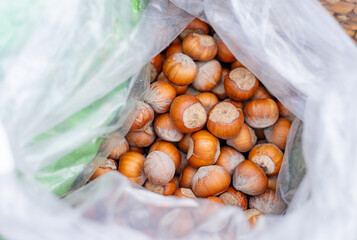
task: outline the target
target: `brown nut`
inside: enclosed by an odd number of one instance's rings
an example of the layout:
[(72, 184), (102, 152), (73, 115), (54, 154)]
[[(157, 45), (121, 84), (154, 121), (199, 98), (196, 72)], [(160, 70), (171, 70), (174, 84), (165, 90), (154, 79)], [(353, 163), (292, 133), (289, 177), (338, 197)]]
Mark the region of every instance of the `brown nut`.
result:
[(126, 153), (120, 157), (118, 171), (122, 174), (124, 175), (132, 181), (140, 185), (144, 184), (145, 180), (146, 182), (146, 177), (143, 170), (143, 166), (144, 164), (145, 158), (142, 154), (135, 152), (128, 152)]
[(220, 82), (211, 90), (218, 98), (222, 100), (226, 98), (227, 96), (224, 86), (224, 80), (226, 76), (229, 72), (230, 71), (226, 69), (222, 69), (222, 73), (221, 75)]
[(129, 151), (129, 145), (126, 139), (125, 138), (121, 138), (123, 139), (120, 139), (118, 144), (116, 148), (115, 147), (109, 155), (108, 158), (115, 159), (113, 160), (118, 160), (120, 156)]
[(231, 178), (229, 174), (223, 167), (219, 166), (211, 165), (213, 166), (208, 166), (200, 167), (197, 172), (194, 176), (192, 180), (192, 189), (197, 197), (204, 197), (215, 196), (223, 192), (228, 188), (231, 181)]
[(243, 102), (234, 101), (234, 100), (228, 98), (228, 99), (223, 100), (232, 104), (243, 111), (244, 107), (244, 106)]
[(230, 63), (234, 61), (235, 61), (235, 59), (234, 55), (233, 55), (225, 44), (217, 34), (214, 34), (213, 36), (217, 43), (218, 49), (218, 51), (217, 56), (219, 60), (223, 62)]
[(232, 63), (231, 67), (231, 71), (232, 70), (236, 68), (243, 67), (245, 68), (245, 67), (240, 61), (236, 60)]
[(187, 155), (188, 162), (191, 166), (196, 168), (209, 165), (215, 164), (220, 154), (220, 144), (217, 138), (204, 129), (199, 131), (191, 134), (190, 139), (190, 143)]
[(287, 139), (289, 131), (291, 126), (291, 122), (287, 119), (283, 118), (279, 118), (275, 124), (269, 127), (264, 129), (264, 134), (267, 141), (274, 144), (284, 151), (285, 149)]
[(188, 56), (182, 53), (175, 53), (166, 59), (163, 66), (163, 71), (168, 80), (174, 84), (180, 86), (185, 86), (191, 84), (197, 76), (198, 70), (196, 63)]
[(220, 149), (220, 154), (216, 162), (216, 165), (221, 166), (226, 169), (231, 176), (233, 175), (234, 170), (238, 164), (244, 160), (245, 160), (244, 156), (239, 152), (232, 148), (232, 147), (225, 146)]
[(293, 121), (295, 117), (294, 114), (289, 111), (280, 101), (276, 101), (277, 104), (279, 109), (279, 116), (285, 118), (286, 118), (292, 122)]
[(223, 101), (218, 103), (212, 107), (208, 114), (207, 127), (210, 132), (217, 137), (224, 139), (229, 139), (237, 135), (241, 129), (244, 119), (243, 112), (238, 108), (232, 104), (227, 101)]
[(151, 61), (151, 82), (155, 81), (158, 75), (162, 70), (163, 59), (161, 55), (162, 54), (157, 54)]
[(173, 161), (169, 155), (161, 151), (153, 151), (148, 154), (144, 163), (144, 170), (145, 174), (150, 182), (160, 185), (164, 185), (171, 181), (173, 179), (175, 171), (175, 165)]
[(191, 186), (192, 180), (194, 176), (198, 169), (194, 168), (189, 165), (187, 165), (183, 170), (181, 174), (180, 179), (179, 186), (182, 188), (191, 188)]
[(189, 141), (191, 133), (186, 133), (188, 134), (185, 134), (181, 141), (178, 142), (178, 146), (183, 152), (187, 153), (189, 146)]
[(157, 136), (164, 140), (172, 142), (177, 142), (181, 140), (183, 138), (184, 134), (177, 130), (174, 125), (169, 113), (165, 113), (156, 117), (154, 124), (154, 129)]
[(156, 184), (153, 183), (148, 180), (147, 180), (144, 185), (144, 187), (150, 191), (151, 191), (158, 194), (166, 196), (173, 195), (177, 188), (177, 186), (173, 179), (168, 183), (164, 185), (160, 185)]
[(171, 45), (166, 51), (165, 56), (167, 58), (176, 53), (183, 53), (182, 47), (182, 43), (180, 42), (181, 43), (176, 43)]
[(218, 61), (213, 59), (213, 60), (208, 61), (204, 62), (198, 62), (197, 65), (198, 69), (198, 73), (195, 79), (192, 84), (194, 88), (195, 88), (200, 91), (210, 91), (217, 86), (220, 81), (222, 73), (222, 68), (219, 62)]
[(208, 25), (204, 22), (197, 18), (195, 18), (180, 34), (180, 38), (183, 39), (190, 33), (208, 34), (209, 30), (209, 29)]
[(229, 187), (226, 191), (219, 196), (219, 198), (223, 201), (225, 205), (230, 205), (239, 207), (243, 210), (246, 210), (248, 206), (248, 202), (247, 198), (245, 194), (237, 190), (232, 187)]
[(131, 126), (130, 131), (143, 130), (149, 125), (151, 124), (154, 119), (154, 112), (152, 108), (148, 104), (141, 101), (140, 100), (137, 104), (136, 109), (137, 107), (137, 114)]
[(217, 102), (218, 104), (218, 99), (216, 95), (214, 93), (208, 92), (204, 92), (200, 93), (196, 96), (200, 101), (206, 109), (207, 113)]
[(249, 209), (245, 211), (246, 216), (250, 225), (250, 227), (254, 227), (254, 226), (256, 223), (260, 216), (264, 215), (263, 213), (256, 209)]
[(175, 191), (174, 195), (180, 198), (190, 198), (194, 199), (197, 198), (191, 189), (187, 188), (179, 188)]
[(165, 153), (170, 156), (171, 159), (174, 163), (176, 169), (180, 164), (181, 160), (181, 156), (177, 148), (172, 143), (165, 141), (156, 141), (151, 147), (149, 151), (149, 153), (155, 151), (160, 151)]
[(282, 199), (277, 198), (276, 195), (275, 191), (268, 189), (267, 191), (257, 196), (251, 197), (249, 201), (249, 206), (250, 208), (254, 208), (265, 214), (279, 214), (283, 212), (284, 211), (285, 205)]
[(103, 164), (97, 168), (97, 169), (92, 175), (89, 180), (90, 181), (91, 181), (103, 175), (108, 172), (112, 171), (117, 170), (117, 165), (116, 161), (115, 161), (111, 159), (105, 159)]
[(269, 93), (264, 86), (260, 85), (259, 85), (255, 93), (251, 98), (251, 100), (256, 100), (261, 99), (272, 98), (272, 97)]
[(283, 160), (283, 154), (282, 152), (276, 145), (268, 143), (269, 144), (260, 144), (253, 147), (249, 153), (248, 158), (264, 170), (264, 173), (268, 176), (273, 176), (278, 174)]
[(274, 191), (276, 190), (277, 181), (277, 177), (279, 176), (272, 176), (268, 178), (268, 189), (270, 189)]
[(257, 89), (258, 89), (259, 83), (254, 74), (249, 71), (248, 69), (240, 67), (241, 68), (236, 68), (230, 71), (230, 72), (226, 77), (224, 83), (225, 89), (228, 96), (232, 99), (238, 101), (243, 101), (248, 99), (253, 96)]
[(212, 196), (211, 197), (207, 197), (206, 199), (219, 204), (224, 205), (226, 204), (218, 197)]
[(140, 147), (129, 146), (129, 152), (136, 152), (142, 154), (146, 153), (145, 152), (145, 149)]
[(205, 109), (201, 102), (195, 97), (188, 95), (180, 95), (174, 99), (171, 105), (170, 111), (170, 115), (176, 128), (183, 133), (189, 133), (197, 131), (204, 127), (207, 120), (207, 114)]
[(163, 72), (161, 72), (158, 77), (157, 80), (157, 81), (161, 81), (166, 82), (172, 85), (176, 91), (176, 95), (180, 95), (185, 93), (188, 87), (187, 85), (185, 86), (179, 86), (174, 84), (167, 79)]
[(248, 160), (244, 160), (237, 166), (233, 174), (232, 181), (233, 179), (233, 187), (238, 190), (246, 194), (255, 196), (260, 194), (264, 192), (267, 188), (268, 180), (262, 169), (257, 166), (254, 162)]
[(254, 128), (263, 128), (268, 127), (274, 124), (277, 120), (279, 116), (279, 112), (278, 107), (274, 100), (270, 99), (260, 99), (258, 100), (252, 100), (247, 103), (244, 108), (244, 112), (245, 122), (250, 126)]
[(151, 145), (154, 141), (156, 137), (152, 126), (151, 124), (148, 128), (143, 131), (130, 131), (126, 136), (126, 138), (130, 146), (139, 147), (147, 147)]
[(156, 113), (164, 113), (168, 111), (172, 102), (176, 95), (176, 91), (172, 85), (168, 83), (161, 81), (156, 81), (150, 85), (150, 89), (148, 91), (145, 96), (145, 100), (153, 109)]
[(182, 44), (183, 52), (191, 57), (200, 61), (207, 61), (212, 59), (216, 56), (218, 48), (216, 43), (213, 37), (212, 36), (194, 33), (189, 33), (183, 40)]
[(236, 136), (227, 140), (227, 145), (228, 145), (235, 148), (236, 149), (241, 152), (247, 152), (256, 144), (257, 140), (257, 138), (253, 129), (252, 129), (246, 124), (244, 122), (240, 130)]

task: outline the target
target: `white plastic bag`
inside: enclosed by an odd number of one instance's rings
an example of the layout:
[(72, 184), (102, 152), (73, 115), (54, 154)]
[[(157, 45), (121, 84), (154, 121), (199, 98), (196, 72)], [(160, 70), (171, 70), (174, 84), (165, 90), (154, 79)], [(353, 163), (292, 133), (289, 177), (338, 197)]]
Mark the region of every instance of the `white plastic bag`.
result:
[[(124, 177), (117, 173), (109, 173), (72, 193), (61, 202), (30, 179), (26, 184), (12, 172), (0, 175), (0, 234), (11, 239), (33, 238), (52, 239), (77, 238), (96, 239), (116, 239), (121, 236), (138, 239), (161, 239), (176, 238), (199, 239), (226, 239), (230, 238), (263, 239), (355, 239), (357, 235), (355, 227), (357, 194), (355, 190), (357, 182), (355, 137), (357, 133), (357, 110), (353, 103), (357, 86), (357, 53), (355, 45), (326, 11), (314, 0), (290, 1), (275, 0), (271, 1), (251, 0), (229, 1), (198, 0), (172, 1), (177, 7), (170, 2), (150, 1), (139, 23), (125, 40), (126, 48), (115, 49), (113, 54), (126, 64), (116, 72), (123, 74), (127, 78), (140, 68), (167, 45), (192, 19), (185, 11), (210, 23), (237, 58), (252, 71), (275, 96), (304, 122), (302, 145), (306, 166), (306, 174), (293, 199), (289, 188), (282, 184), (279, 189), (290, 206), (284, 216), (263, 216), (254, 229), (250, 230), (242, 210), (231, 207), (219, 207), (210, 202), (159, 196), (133, 185)], [(16, 116), (12, 111), (8, 112), (9, 119), (17, 120), (12, 123), (5, 122), (17, 166), (26, 178), (39, 166), (47, 161), (49, 157), (27, 158), (24, 144), (29, 137), (17, 144), (23, 135), (18, 133), (17, 123), (23, 124), (27, 121), (31, 127), (20, 126), (33, 136), (52, 127), (56, 122), (47, 116), (57, 116), (56, 104), (53, 108), (31, 119), (32, 114)], [(290, 150), (297, 149), (301, 143), (299, 136), (302, 127), (297, 119), (293, 125), (297, 135), (289, 140)], [(86, 106), (94, 100), (86, 88), (80, 88), (77, 99)], [(35, 165), (28, 174), (18, 165)], [(100, 69), (100, 73), (105, 73), (114, 66), (110, 64)], [(21, 107), (28, 111), (35, 110), (34, 105)], [(12, 99), (17, 107), (24, 103), (19, 100)], [(2, 100), (0, 108), (10, 107), (10, 101), (4, 105)], [(104, 86), (114, 89), (104, 78)], [(6, 95), (6, 89), (2, 84), (0, 92)], [(62, 140), (73, 140), (69, 134)], [(89, 140), (92, 136), (84, 135), (82, 139)], [(291, 166), (284, 160), (285, 167)], [(291, 181), (289, 174), (285, 181)], [(13, 86), (14, 91), (21, 88)], [(15, 211), (9, 211), (11, 205)], [(78, 139), (74, 143), (81, 144)]]

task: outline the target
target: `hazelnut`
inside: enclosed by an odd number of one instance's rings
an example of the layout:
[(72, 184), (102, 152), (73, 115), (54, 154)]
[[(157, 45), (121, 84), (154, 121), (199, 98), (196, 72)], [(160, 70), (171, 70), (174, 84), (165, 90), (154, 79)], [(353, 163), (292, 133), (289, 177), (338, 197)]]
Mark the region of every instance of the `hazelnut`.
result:
[(174, 99), (171, 105), (170, 111), (170, 115), (176, 128), (183, 133), (189, 133), (197, 131), (204, 127), (207, 119), (207, 114), (205, 109), (201, 102), (195, 97), (188, 95), (180, 95)]
[(115, 159), (113, 160), (118, 160), (120, 156), (129, 151), (129, 145), (126, 139), (125, 138), (121, 138), (123, 139), (120, 139), (118, 144), (116, 148), (109, 154), (108, 158)]
[(172, 85), (168, 83), (161, 81), (157, 81), (153, 83), (152, 83), (149, 90), (148, 91), (145, 95), (145, 101), (150, 104), (150, 105), (156, 113), (164, 113), (168, 111), (170, 107), (170, 105), (172, 101), (175, 97), (176, 95), (176, 91)]
[(217, 160), (216, 165), (221, 166), (226, 169), (231, 176), (233, 175), (234, 170), (238, 164), (244, 160), (245, 160), (244, 156), (239, 152), (232, 148), (232, 147), (225, 146), (220, 149), (220, 154)]
[(146, 153), (145, 152), (145, 149), (140, 147), (129, 146), (129, 152), (136, 152), (142, 154)]
[(224, 80), (226, 76), (229, 72), (230, 71), (226, 69), (222, 69), (222, 72), (221, 77), (219, 82), (211, 91), (221, 100), (226, 98), (227, 96), (224, 86)]
[(176, 169), (180, 164), (181, 160), (181, 156), (177, 148), (172, 143), (165, 141), (156, 141), (151, 147), (149, 151), (149, 153), (155, 151), (160, 151), (166, 153), (171, 159), (174, 163)]
[(254, 227), (254, 226), (256, 223), (259, 217), (263, 215), (263, 213), (256, 209), (249, 209), (245, 211), (246, 216), (250, 225), (250, 227)]
[(171, 181), (173, 178), (175, 171), (175, 165), (173, 161), (169, 155), (161, 151), (153, 151), (148, 154), (144, 163), (144, 170), (145, 174), (150, 182), (160, 185), (164, 185)]
[(242, 67), (245, 68), (245, 67), (242, 63), (237, 60), (236, 60), (232, 63), (231, 67), (231, 71), (232, 70), (236, 68)]
[(190, 33), (208, 34), (209, 30), (209, 29), (208, 25), (204, 22), (197, 18), (195, 18), (180, 34), (180, 38), (183, 39)]
[(285, 204), (282, 199), (279, 200), (276, 196), (276, 195), (275, 191), (268, 189), (268, 190), (261, 194), (257, 196), (251, 197), (249, 200), (249, 207), (252, 208), (256, 209), (263, 213), (268, 214), (279, 214), (283, 212), (285, 208)]
[(151, 124), (154, 118), (154, 112), (152, 108), (148, 104), (141, 101), (140, 100), (137, 104), (136, 109), (137, 109), (137, 113), (133, 122), (131, 126), (130, 131), (143, 130), (149, 125)]
[(279, 110), (279, 116), (285, 118), (286, 118), (292, 122), (293, 121), (295, 117), (293, 113), (292, 113), (279, 101), (275, 102), (277, 103)]
[(155, 184), (147, 180), (144, 185), (144, 187), (150, 191), (151, 191), (158, 194), (166, 196), (173, 195), (177, 188), (177, 187), (176, 183), (172, 180), (168, 183), (164, 185), (161, 185)]
[(225, 205), (230, 205), (239, 207), (243, 210), (246, 210), (248, 206), (248, 202), (247, 198), (245, 194), (231, 187), (229, 187), (226, 191), (219, 196), (219, 198), (223, 201)]
[(192, 84), (194, 88), (195, 88), (200, 91), (209, 91), (216, 87), (220, 81), (220, 80), (222, 73), (222, 68), (220, 64), (217, 60), (209, 60), (211, 61), (202, 62), (198, 62), (197, 65), (198, 69), (198, 73), (195, 79)]
[(209, 200), (216, 203), (224, 205), (226, 204), (218, 197), (212, 196), (211, 197), (207, 197), (207, 200)]
[(135, 152), (127, 152), (120, 157), (118, 171), (122, 174), (124, 175), (132, 181), (140, 185), (141, 185), (145, 182), (146, 178), (146, 177), (143, 171), (143, 167), (145, 159), (145, 158), (142, 154)]
[(183, 152), (187, 153), (189, 146), (189, 141), (191, 133), (186, 133), (188, 134), (185, 134), (181, 141), (178, 142), (178, 146)]
[(233, 187), (238, 190), (246, 194), (255, 196), (260, 194), (264, 192), (267, 188), (268, 180), (262, 169), (257, 166), (253, 161), (245, 160), (239, 163), (234, 172), (232, 177), (233, 183)]
[(183, 52), (191, 57), (200, 61), (207, 61), (212, 59), (216, 56), (218, 48), (216, 43), (213, 37), (212, 36), (194, 33), (189, 33), (183, 40), (182, 44)]
[(181, 43), (171, 44), (171, 45), (166, 51), (165, 55), (166, 57), (167, 58), (176, 53), (183, 53), (182, 47), (182, 43), (180, 42)]
[(197, 198), (191, 189), (187, 188), (179, 188), (175, 191), (174, 195), (180, 198), (190, 198), (194, 199)]
[(239, 101), (243, 101), (248, 99), (253, 96), (257, 89), (259, 85), (258, 81), (255, 77), (248, 69), (240, 67), (241, 68), (236, 68), (230, 71), (230, 72), (226, 77), (224, 83), (225, 89), (228, 96), (234, 100)]
[(238, 108), (232, 104), (226, 101), (222, 101), (213, 106), (209, 112), (208, 115), (207, 127), (210, 132), (217, 137), (224, 139), (228, 139), (236, 136), (239, 132), (241, 128), (244, 121), (244, 117), (242, 111)]
[(272, 98), (271, 96), (264, 86), (260, 85), (259, 85), (255, 93), (251, 98), (251, 100), (256, 100), (261, 99)]
[(264, 173), (268, 176), (273, 176), (278, 174), (283, 160), (283, 154), (282, 152), (276, 145), (268, 143), (269, 144), (260, 144), (253, 147), (249, 153), (248, 158), (264, 170)]
[(217, 138), (204, 129), (199, 131), (191, 134), (189, 147), (187, 155), (188, 163), (193, 167), (197, 168), (203, 166), (215, 164), (220, 154), (220, 144)]
[(256, 144), (257, 140), (257, 138), (253, 129), (252, 129), (246, 124), (244, 122), (240, 130), (236, 136), (227, 140), (227, 145), (234, 147), (236, 149), (241, 152), (247, 152)]
[(194, 176), (192, 180), (192, 189), (197, 197), (205, 197), (214, 196), (219, 194), (225, 191), (229, 186), (231, 179), (229, 174), (223, 167), (219, 166), (211, 165), (213, 166), (208, 166), (200, 167)]
[(277, 176), (272, 176), (268, 178), (268, 189), (270, 189), (274, 191), (276, 190), (277, 182), (277, 177), (279, 176), (275, 175)]
[(162, 70), (163, 59), (161, 55), (162, 54), (157, 54), (151, 61), (151, 82), (155, 81), (158, 75)]
[(90, 181), (91, 181), (101, 176), (108, 172), (112, 171), (117, 170), (117, 164), (115, 160), (109, 159), (105, 159), (102, 165), (98, 167), (96, 171), (93, 173), (89, 180)]
[(212, 107), (212, 106), (218, 103), (218, 99), (214, 93), (208, 92), (204, 92), (200, 93), (196, 96), (200, 101), (206, 109), (207, 113)]
[(277, 105), (274, 100), (270, 99), (260, 99), (258, 100), (252, 100), (247, 103), (244, 108), (244, 112), (245, 122), (250, 126), (254, 128), (265, 128), (270, 126), (274, 124), (277, 120), (279, 116), (279, 113)]
[(147, 147), (151, 145), (154, 141), (156, 137), (152, 126), (150, 125), (148, 128), (143, 131), (130, 131), (126, 136), (126, 138), (130, 146), (139, 147)]
[(285, 149), (287, 139), (289, 131), (291, 126), (291, 122), (287, 119), (283, 118), (279, 118), (275, 124), (269, 127), (264, 129), (264, 134), (267, 141), (274, 144), (284, 151)]
[(157, 136), (164, 140), (172, 142), (177, 142), (181, 140), (183, 138), (184, 134), (178, 131), (175, 127), (169, 113), (165, 113), (156, 117), (154, 124), (154, 129)]
[(198, 69), (196, 63), (188, 56), (182, 53), (175, 53), (166, 59), (163, 66), (163, 71), (168, 80), (174, 84), (180, 86), (185, 86), (191, 84), (195, 79), (197, 75), (198, 71)]
[(243, 111), (244, 107), (243, 102), (238, 102), (228, 98), (228, 99), (223, 100), (232, 104)]
[(198, 169), (194, 168), (189, 165), (187, 165), (183, 170), (181, 174), (180, 179), (179, 186), (182, 188), (191, 188), (191, 186), (192, 180), (194, 176)]
[(161, 72), (158, 77), (157, 80), (157, 81), (161, 81), (166, 82), (172, 85), (176, 91), (176, 94), (179, 95), (184, 94), (186, 91), (188, 87), (189, 86), (179, 86), (174, 84), (167, 79), (163, 72)]
[(221, 39), (217, 34), (214, 34), (213, 36), (216, 41), (218, 47), (218, 51), (217, 56), (220, 61), (228, 63), (235, 61), (235, 57), (234, 56), (227, 47)]

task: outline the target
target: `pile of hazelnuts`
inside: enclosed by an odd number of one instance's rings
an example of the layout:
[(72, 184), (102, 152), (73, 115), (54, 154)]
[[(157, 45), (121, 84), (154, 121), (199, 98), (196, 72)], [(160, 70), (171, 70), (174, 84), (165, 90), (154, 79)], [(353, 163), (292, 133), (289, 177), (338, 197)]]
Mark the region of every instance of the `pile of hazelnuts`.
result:
[(293, 116), (279, 101), (272, 96), (253, 74), (237, 60), (210, 26), (196, 18), (186, 28), (166, 49), (151, 60), (151, 87), (146, 93), (143, 101), (138, 103), (136, 117), (127, 135), (108, 157), (106, 163), (93, 174), (91, 180), (111, 170), (117, 170), (131, 180), (153, 192), (166, 196), (171, 195), (182, 198), (205, 198), (220, 204), (237, 206), (244, 210), (252, 227), (261, 214), (273, 214), (277, 176), (281, 167), (287, 138)]

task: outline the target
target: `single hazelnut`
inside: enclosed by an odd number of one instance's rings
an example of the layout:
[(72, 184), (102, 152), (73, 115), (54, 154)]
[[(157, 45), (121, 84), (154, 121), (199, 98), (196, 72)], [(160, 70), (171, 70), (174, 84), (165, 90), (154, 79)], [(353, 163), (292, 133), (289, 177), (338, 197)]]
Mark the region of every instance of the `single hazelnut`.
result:
[(288, 110), (280, 101), (275, 102), (277, 103), (279, 110), (279, 116), (283, 118), (286, 118), (292, 122), (293, 121), (295, 117), (293, 113)]
[(224, 205), (226, 204), (218, 197), (212, 196), (211, 197), (207, 197), (206, 199), (219, 204)]
[(200, 101), (206, 109), (207, 113), (217, 102), (218, 104), (218, 99), (214, 93), (208, 92), (203, 92), (201, 93), (200, 93), (196, 96)]
[(242, 67), (245, 68), (245, 67), (242, 63), (237, 60), (236, 60), (232, 63), (231, 68), (232, 71), (233, 69)]
[(181, 43), (171, 44), (171, 45), (166, 51), (165, 55), (166, 57), (167, 58), (176, 53), (183, 53), (182, 47), (182, 43), (180, 42)]
[(172, 102), (176, 95), (176, 91), (172, 85), (168, 83), (161, 81), (156, 81), (150, 85), (150, 88), (145, 95), (145, 100), (153, 109), (156, 113), (164, 113), (168, 111), (170, 107), (171, 102)]
[(175, 191), (174, 195), (177, 197), (182, 198), (190, 198), (194, 199), (197, 198), (191, 189), (187, 188), (179, 188)]
[(183, 133), (189, 133), (197, 131), (204, 127), (207, 120), (207, 114), (205, 108), (199, 100), (195, 97), (188, 95), (180, 95), (174, 99), (171, 105), (170, 111), (170, 115), (176, 128)]
[(257, 166), (253, 161), (245, 160), (239, 163), (234, 172), (232, 177), (233, 183), (233, 187), (238, 190), (246, 194), (255, 196), (260, 194), (264, 192), (267, 188), (268, 180), (262, 169)]
[(189, 165), (187, 165), (183, 170), (181, 174), (180, 179), (179, 186), (182, 188), (191, 188), (191, 186), (192, 180), (194, 176), (198, 169), (194, 168)]
[(198, 69), (198, 73), (195, 79), (192, 84), (194, 88), (195, 88), (200, 91), (210, 91), (217, 86), (220, 81), (222, 73), (222, 68), (219, 62), (218, 61), (213, 59), (213, 60), (208, 61), (204, 62), (198, 62), (197, 65)]
[(254, 227), (254, 226), (259, 218), (260, 216), (264, 215), (263, 213), (256, 209), (249, 209), (245, 211), (245, 214), (247, 218), (250, 225), (250, 227)]
[(129, 152), (136, 152), (142, 154), (146, 153), (145, 152), (145, 149), (141, 147), (139, 147), (129, 146)]
[(209, 33), (209, 29), (208, 25), (204, 22), (197, 18), (195, 18), (179, 35), (181, 39), (183, 39), (190, 33), (208, 34)]
[(227, 98), (228, 99), (223, 100), (232, 104), (243, 111), (244, 107), (244, 106), (243, 102), (234, 101), (234, 100)]
[(248, 69), (240, 67), (241, 68), (236, 68), (230, 71), (230, 72), (226, 77), (224, 83), (225, 89), (228, 96), (232, 99), (238, 101), (243, 101), (248, 99), (253, 96), (257, 89), (259, 85), (259, 83), (254, 74), (249, 71)]
[(228, 139), (233, 137), (237, 135), (241, 128), (244, 121), (243, 111), (227, 101), (223, 101), (218, 103), (212, 107), (208, 114), (207, 127), (210, 132), (217, 137), (224, 139)]
[(272, 176), (268, 178), (268, 189), (270, 189), (274, 191), (276, 190), (277, 182), (277, 177), (279, 176), (275, 175), (277, 176)]
[(163, 71), (168, 80), (174, 84), (180, 86), (185, 86), (191, 84), (195, 79), (197, 75), (198, 71), (198, 69), (196, 63), (188, 56), (182, 53), (175, 53), (166, 59), (163, 66)]
[(245, 160), (245, 158), (242, 154), (231, 147), (227, 146), (225, 146), (220, 149), (220, 154), (217, 160), (216, 165), (221, 166), (226, 169), (231, 176), (233, 175), (234, 170), (238, 164), (244, 160)]
[(268, 189), (268, 190), (261, 194), (257, 196), (251, 197), (249, 200), (249, 207), (252, 208), (256, 209), (263, 213), (268, 214), (279, 214), (283, 212), (285, 208), (285, 204), (282, 199), (277, 198), (275, 191)]
[(204, 129), (199, 131), (191, 134), (189, 147), (187, 155), (188, 162), (191, 166), (196, 168), (209, 165), (215, 164), (220, 154), (220, 144), (217, 138)]
[(131, 126), (130, 131), (143, 130), (149, 125), (151, 124), (154, 119), (154, 112), (152, 108), (147, 103), (140, 101), (139, 101), (136, 106), (137, 112), (134, 120)]
[(218, 98), (222, 100), (226, 98), (227, 96), (224, 86), (224, 80), (226, 76), (229, 72), (230, 71), (226, 69), (222, 69), (222, 72), (220, 80), (218, 84), (211, 90)]
[(173, 161), (169, 155), (161, 151), (153, 151), (148, 154), (144, 163), (144, 171), (149, 181), (155, 184), (164, 185), (171, 181), (173, 179), (175, 171), (175, 165)]
[(218, 195), (223, 192), (228, 188), (231, 181), (231, 178), (229, 174), (223, 167), (219, 166), (211, 165), (213, 166), (208, 166), (200, 167), (194, 176), (192, 180), (192, 189), (197, 197), (205, 197), (214, 196)]
[(154, 129), (157, 136), (164, 140), (172, 142), (177, 142), (181, 140), (183, 138), (184, 134), (177, 130), (174, 125), (169, 113), (165, 113), (160, 115), (156, 117), (154, 124)]
[(216, 56), (218, 48), (216, 43), (213, 37), (212, 36), (194, 33), (189, 33), (183, 40), (182, 44), (183, 52), (191, 57), (200, 61), (207, 61), (212, 59)]
[(251, 100), (256, 100), (261, 99), (272, 98), (272, 97), (269, 93), (264, 86), (260, 85), (259, 85), (255, 93), (251, 98)]
[(177, 148), (172, 143), (165, 141), (156, 141), (150, 148), (149, 153), (150, 153), (154, 151), (160, 151), (166, 153), (171, 159), (174, 163), (176, 169), (180, 164), (181, 160), (181, 156)]
[(181, 158), (180, 164), (179, 165), (176, 169), (175, 174), (180, 175), (181, 175), (181, 174), (183, 170), (188, 164), (187, 158), (185, 153), (184, 153), (180, 151), (179, 151)]
[(176, 183), (172, 180), (168, 183), (164, 185), (160, 185), (156, 184), (153, 183), (148, 180), (147, 180), (144, 185), (144, 187), (150, 191), (154, 192), (155, 193), (166, 196), (173, 195), (177, 188), (177, 187)]
[(226, 191), (219, 196), (219, 197), (225, 204), (226, 205), (230, 205), (239, 207), (243, 210), (246, 210), (248, 206), (248, 203), (247, 196), (243, 193), (237, 190), (232, 187), (229, 187)]
[(187, 153), (189, 146), (189, 141), (191, 133), (186, 133), (188, 134), (185, 134), (181, 141), (178, 142), (178, 146), (183, 152)]
[(225, 44), (217, 34), (214, 34), (213, 36), (217, 43), (218, 49), (218, 51), (217, 56), (219, 60), (226, 63), (230, 63), (234, 61), (235, 61), (235, 59), (234, 55), (233, 55)]
[(163, 59), (161, 55), (162, 54), (157, 54), (151, 61), (151, 82), (155, 81), (158, 75), (162, 70)]
[(126, 139), (125, 138), (121, 138), (123, 139), (120, 139), (118, 144), (117, 147), (116, 146), (109, 155), (108, 158), (115, 159), (113, 160), (118, 160), (120, 156), (129, 151), (129, 145)]
[(263, 169), (265, 174), (268, 176), (273, 176), (278, 174), (280, 170), (283, 159), (283, 154), (282, 152), (276, 145), (268, 143), (269, 144), (260, 144), (253, 147), (249, 153), (248, 158), (253, 162)]
[(89, 180), (90, 181), (91, 181), (101, 176), (108, 172), (112, 171), (117, 170), (117, 164), (115, 160), (109, 159), (105, 159), (102, 165), (98, 167), (96, 171), (93, 173)]
[(244, 112), (245, 122), (250, 126), (254, 128), (265, 128), (270, 126), (274, 124), (277, 120), (279, 116), (279, 113), (277, 105), (274, 100), (270, 99), (260, 99), (258, 100), (252, 100), (247, 103), (244, 108)]
[(170, 44), (169, 46), (173, 45), (174, 44), (182, 43), (181, 38), (180, 37), (176, 37)]
[(236, 149), (241, 152), (248, 152), (256, 143), (257, 142), (257, 138), (253, 129), (246, 124), (244, 122), (240, 130), (236, 136), (227, 140), (227, 145), (228, 145)]
[(145, 158), (142, 154), (135, 152), (128, 152), (126, 153), (120, 157), (118, 171), (122, 174), (124, 175), (132, 181), (140, 185), (144, 184), (145, 180), (146, 182), (146, 177), (143, 170), (143, 166), (144, 164)]
[(287, 119), (283, 118), (279, 118), (275, 124), (269, 127), (264, 129), (264, 134), (267, 141), (274, 144), (284, 151), (285, 149), (287, 139), (289, 131), (291, 126), (291, 122)]
[(126, 138), (130, 146), (139, 147), (147, 147), (151, 145), (154, 141), (156, 137), (152, 126), (151, 124), (148, 128), (143, 131), (130, 131), (126, 136)]
[(188, 87), (187, 85), (185, 86), (179, 86), (174, 84), (167, 79), (163, 72), (161, 72), (158, 77), (157, 80), (157, 81), (161, 81), (166, 82), (172, 85), (176, 91), (176, 95), (180, 95), (185, 93)]

